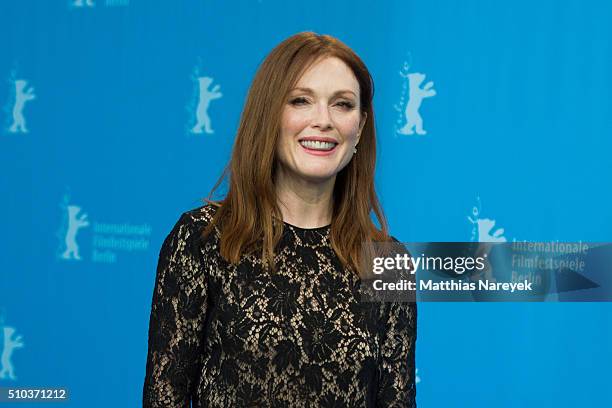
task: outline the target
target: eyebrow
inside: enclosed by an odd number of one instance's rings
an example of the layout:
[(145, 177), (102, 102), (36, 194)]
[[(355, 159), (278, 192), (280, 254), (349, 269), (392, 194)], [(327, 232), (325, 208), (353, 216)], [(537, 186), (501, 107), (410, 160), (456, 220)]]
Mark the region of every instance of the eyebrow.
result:
[[(298, 91), (300, 91), (305, 92), (310, 94), (314, 94), (314, 92), (311, 88), (296, 87), (291, 90), (291, 92)], [(340, 94), (349, 93), (353, 94), (355, 97), (357, 96), (354, 91), (346, 89), (342, 90), (338, 90), (331, 96), (335, 96)]]

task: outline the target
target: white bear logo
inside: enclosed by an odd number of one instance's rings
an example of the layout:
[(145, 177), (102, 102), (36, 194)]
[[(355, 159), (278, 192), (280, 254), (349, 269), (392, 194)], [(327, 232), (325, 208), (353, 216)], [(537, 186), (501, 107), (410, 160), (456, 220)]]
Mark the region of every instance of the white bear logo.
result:
[(28, 132), (25, 119), (23, 115), (23, 110), (27, 101), (35, 99), (34, 88), (32, 87), (27, 87), (27, 81), (22, 79), (14, 81), (15, 89), (15, 103), (12, 112), (13, 118), (13, 122), (9, 129), (9, 132), (14, 133), (20, 132), (24, 133)]
[(210, 77), (198, 77), (199, 87), (199, 99), (196, 111), (196, 123), (190, 132), (200, 134), (204, 131), (208, 134), (213, 134), (214, 132), (211, 126), (211, 121), (208, 113), (208, 109), (211, 101), (222, 97), (222, 93), (220, 91), (220, 85), (216, 85), (210, 90), (208, 89), (214, 79)]
[(411, 73), (407, 74), (400, 72), (400, 75), (408, 79), (409, 83), (409, 99), (405, 111), (405, 116), (406, 124), (397, 132), (401, 134), (410, 135), (416, 133), (419, 135), (424, 135), (427, 133), (423, 128), (423, 121), (419, 111), (423, 99), (435, 96), (436, 92), (433, 88), (433, 81), (428, 82), (423, 88), (419, 87), (425, 78), (425, 75), (421, 73)]
[(5, 326), (3, 328), (4, 340), (3, 349), (0, 362), (1, 362), (0, 379), (5, 379), (16, 380), (16, 377), (14, 373), (14, 368), (11, 359), (14, 350), (20, 348), (24, 347), (24, 343), (22, 341), (22, 336), (20, 335), (12, 338), (16, 331), (16, 328)]
[(66, 248), (61, 257), (64, 259), (71, 259), (80, 260), (81, 258), (78, 251), (78, 246), (76, 241), (76, 237), (78, 230), (89, 225), (87, 218), (87, 214), (78, 215), (81, 210), (79, 206), (70, 205), (67, 207), (68, 215), (68, 226), (65, 237), (65, 244)]
[(477, 242), (488, 242), (492, 243), (503, 242), (507, 242), (507, 239), (503, 235), (505, 229), (500, 228), (491, 233), (495, 227), (496, 221), (488, 218), (480, 218), (480, 197), (477, 197), (478, 207), (473, 207), (472, 212), (473, 218), (469, 216), (466, 218), (475, 226), (472, 235), (472, 240), (475, 240), (477, 233)]

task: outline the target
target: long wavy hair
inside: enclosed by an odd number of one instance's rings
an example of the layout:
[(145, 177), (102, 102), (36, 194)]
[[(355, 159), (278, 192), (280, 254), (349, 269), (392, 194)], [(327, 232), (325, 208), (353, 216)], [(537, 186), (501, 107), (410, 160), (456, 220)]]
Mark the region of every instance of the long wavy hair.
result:
[[(220, 230), (220, 254), (230, 263), (238, 263), (244, 253), (259, 252), (264, 265), (274, 271), (274, 250), (282, 235), (283, 228), (282, 215), (278, 205), (274, 182), (277, 161), (276, 149), (280, 133), (281, 116), (289, 94), (304, 72), (314, 63), (324, 57), (336, 57), (345, 62), (354, 74), (359, 84), (361, 111), (368, 114), (361, 134), (358, 151), (349, 162), (336, 176), (333, 194), (332, 219), (330, 235), (331, 244), (343, 266), (351, 268), (362, 277), (366, 276), (360, 265), (362, 243), (389, 241), (387, 223), (375, 191), (374, 182), (376, 155), (376, 140), (374, 114), (372, 103), (374, 89), (371, 75), (362, 60), (346, 45), (334, 37), (308, 32), (302, 32), (287, 38), (272, 50), (259, 67), (249, 90), (241, 117), (230, 161), (205, 201), (218, 207), (211, 221), (203, 233), (204, 238), (216, 227)], [(227, 176), (229, 180), (228, 193), (222, 201), (212, 201), (212, 196)], [(379, 229), (371, 218), (372, 211), (378, 221)]]

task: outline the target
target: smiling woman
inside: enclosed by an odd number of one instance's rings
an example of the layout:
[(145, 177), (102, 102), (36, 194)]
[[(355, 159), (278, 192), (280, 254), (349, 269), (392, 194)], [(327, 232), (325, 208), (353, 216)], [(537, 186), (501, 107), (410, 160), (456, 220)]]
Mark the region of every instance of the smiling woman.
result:
[[(372, 104), (373, 90), (372, 78), (361, 59), (346, 45), (330, 36), (306, 32), (287, 38), (268, 55), (256, 74), (246, 100), (229, 166), (211, 193), (229, 175), (229, 189), (225, 198), (184, 213), (164, 242), (160, 252), (149, 327), (149, 346), (143, 396), (144, 407), (218, 407), (237, 406), (308, 407), (312, 406), (415, 407), (415, 381), (416, 303), (360, 303), (359, 284), (367, 272), (360, 269), (360, 253), (363, 243), (391, 240), (374, 188), (376, 141)], [(373, 223), (372, 214), (378, 219), (379, 228)]]
[(322, 56), (301, 76), (295, 88), (290, 91), (288, 105), (283, 109), (277, 153), (277, 157), (280, 165), (276, 174), (276, 183), (277, 191), (285, 189), (286, 178), (304, 179), (316, 185), (318, 190), (325, 189), (332, 191), (335, 181), (335, 177), (351, 160), (367, 117), (367, 113), (361, 110), (359, 99), (360, 88), (357, 80), (349, 67), (340, 59), (336, 57)]

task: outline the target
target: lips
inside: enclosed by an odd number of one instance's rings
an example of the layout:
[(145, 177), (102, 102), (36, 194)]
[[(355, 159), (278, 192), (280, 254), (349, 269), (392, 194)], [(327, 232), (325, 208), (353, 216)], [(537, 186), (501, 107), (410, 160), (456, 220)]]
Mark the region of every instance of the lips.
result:
[(337, 147), (339, 143), (335, 139), (330, 137), (314, 136), (308, 136), (299, 139), (298, 141), (303, 150), (307, 153), (316, 156), (327, 156), (331, 155), (335, 152)]
[(306, 137), (301, 138), (297, 141), (312, 141), (327, 142), (331, 143), (338, 144), (338, 143), (335, 139), (330, 137), (314, 136), (308, 136)]

